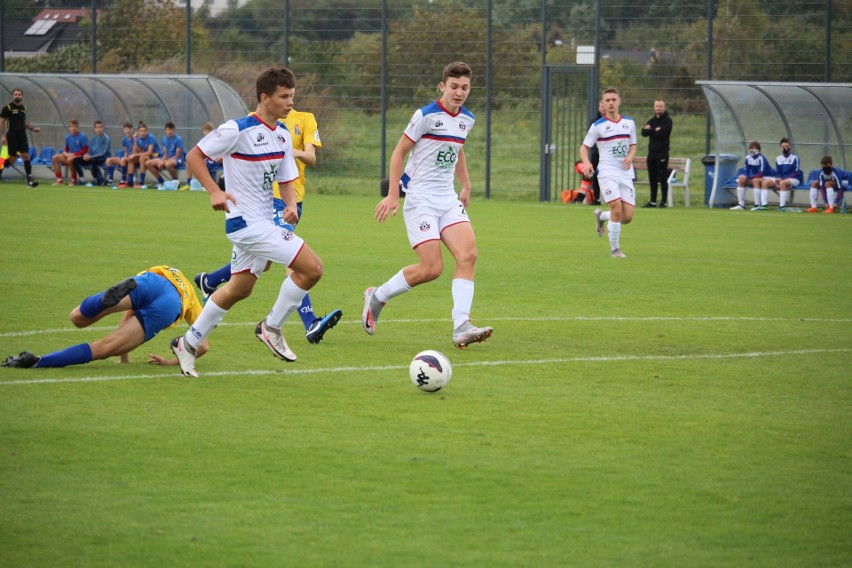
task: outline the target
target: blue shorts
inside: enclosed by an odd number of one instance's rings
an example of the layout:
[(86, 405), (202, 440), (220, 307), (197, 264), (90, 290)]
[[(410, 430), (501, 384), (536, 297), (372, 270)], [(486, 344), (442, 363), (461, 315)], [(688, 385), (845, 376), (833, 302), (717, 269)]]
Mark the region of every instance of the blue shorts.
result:
[(144, 329), (145, 335), (145, 341), (149, 341), (162, 330), (171, 326), (180, 316), (182, 309), (182, 303), (180, 294), (173, 284), (166, 278), (155, 273), (147, 272), (134, 277), (138, 286), (129, 294), (135, 315)]
[(273, 198), (273, 203), (274, 215), (273, 220), (276, 226), (293, 230), (294, 226), (297, 225), (299, 220), (301, 220), (302, 212), (302, 202), (297, 202), (297, 211), (299, 218), (295, 224), (291, 225), (283, 220), (282, 213), (286, 207), (284, 201), (278, 198)]

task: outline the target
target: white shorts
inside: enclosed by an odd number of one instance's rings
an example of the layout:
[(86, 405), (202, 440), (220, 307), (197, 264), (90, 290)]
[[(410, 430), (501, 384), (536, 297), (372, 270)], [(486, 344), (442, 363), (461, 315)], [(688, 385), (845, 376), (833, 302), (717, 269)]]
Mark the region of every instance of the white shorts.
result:
[(605, 177), (599, 179), (601, 194), (607, 204), (617, 199), (621, 199), (625, 203), (635, 206), (635, 190), (631, 179), (618, 177)]
[(249, 271), (259, 278), (269, 261), (289, 266), (297, 256), (304, 245), (304, 240), (291, 231), (277, 226), (270, 220), (266, 222), (257, 221), (237, 231), (227, 234), (233, 245), (231, 265), (231, 273)]
[(435, 199), (431, 197), (421, 197), (406, 195), (403, 211), (408, 238), (412, 248), (431, 240), (439, 240), (441, 232), (448, 227), (461, 222), (471, 222), (463, 205), (456, 196), (444, 199)]

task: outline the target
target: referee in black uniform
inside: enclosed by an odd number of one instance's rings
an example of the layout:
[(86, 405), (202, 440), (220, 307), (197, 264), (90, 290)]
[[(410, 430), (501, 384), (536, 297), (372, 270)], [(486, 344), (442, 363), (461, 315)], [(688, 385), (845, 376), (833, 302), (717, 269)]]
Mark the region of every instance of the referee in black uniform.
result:
[(26, 119), (26, 107), (22, 104), (23, 94), (22, 89), (17, 88), (12, 91), (13, 101), (3, 107), (0, 111), (0, 145), (7, 145), (10, 159), (14, 160), (18, 154), (22, 157), (27, 180), (27, 187), (35, 187), (39, 184), (32, 177), (31, 157), (29, 153), (29, 143), (27, 130), (39, 133), (41, 128), (30, 125)]

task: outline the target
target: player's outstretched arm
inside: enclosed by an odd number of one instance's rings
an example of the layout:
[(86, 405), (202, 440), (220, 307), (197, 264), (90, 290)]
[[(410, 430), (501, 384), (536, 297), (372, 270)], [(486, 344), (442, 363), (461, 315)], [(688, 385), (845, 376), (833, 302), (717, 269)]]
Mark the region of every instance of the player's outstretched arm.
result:
[[(154, 365), (171, 366), (180, 364), (176, 358), (167, 359), (157, 354), (152, 353), (148, 353), (148, 363)], [(196, 351), (197, 357), (201, 357), (209, 351), (209, 345), (206, 337), (199, 345)]]

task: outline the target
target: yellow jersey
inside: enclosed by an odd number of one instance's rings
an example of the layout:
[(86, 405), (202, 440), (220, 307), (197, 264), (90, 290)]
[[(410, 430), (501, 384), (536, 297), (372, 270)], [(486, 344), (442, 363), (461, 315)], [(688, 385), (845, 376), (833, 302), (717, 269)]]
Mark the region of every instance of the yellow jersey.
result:
[[(284, 120), (279, 119), (287, 128), (291, 135), (294, 149), (302, 152), (305, 148), (306, 141), (317, 148), (322, 147), (316, 119), (312, 113), (292, 110)], [(296, 195), (296, 202), (302, 202), (305, 194), (305, 163), (300, 160), (295, 159), (299, 173), (299, 178), (293, 182)], [(273, 187), (273, 197), (281, 199), (277, 181)]]
[(180, 315), (174, 323), (170, 327), (177, 325), (181, 320), (185, 320), (188, 325), (192, 325), (197, 319), (202, 311), (203, 307), (195, 292), (195, 290), (191, 283), (180, 270), (169, 266), (162, 265), (149, 268), (142, 273), (149, 272), (157, 274), (164, 277), (172, 283), (180, 294), (182, 306)]

